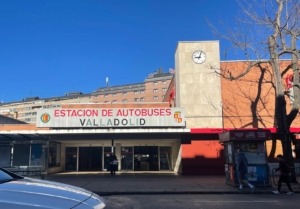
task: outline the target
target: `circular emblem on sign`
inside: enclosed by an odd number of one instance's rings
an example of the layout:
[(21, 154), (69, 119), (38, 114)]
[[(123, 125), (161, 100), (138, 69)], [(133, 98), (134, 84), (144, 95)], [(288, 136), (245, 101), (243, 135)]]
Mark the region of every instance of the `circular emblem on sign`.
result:
[(43, 113), (45, 114), (42, 114), (40, 118), (43, 123), (46, 123), (50, 121), (50, 115), (47, 113)]

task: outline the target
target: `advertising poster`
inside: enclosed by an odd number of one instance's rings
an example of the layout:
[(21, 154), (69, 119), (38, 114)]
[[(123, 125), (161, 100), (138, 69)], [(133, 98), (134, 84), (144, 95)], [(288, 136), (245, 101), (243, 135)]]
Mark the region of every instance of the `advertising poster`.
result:
[(266, 165), (258, 165), (254, 166), (248, 166), (248, 180), (252, 182), (254, 182), (265, 185), (268, 184), (269, 181), (267, 167)]

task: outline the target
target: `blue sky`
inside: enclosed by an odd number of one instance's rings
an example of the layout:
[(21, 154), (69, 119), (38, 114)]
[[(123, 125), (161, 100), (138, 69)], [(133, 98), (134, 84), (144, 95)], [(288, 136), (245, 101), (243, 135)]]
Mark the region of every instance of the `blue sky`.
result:
[(105, 78), (109, 77), (110, 86), (143, 82), (147, 75), (162, 67), (165, 72), (174, 67), (174, 54), (178, 41), (220, 40), (221, 51), (230, 48), (227, 42), (214, 35), (207, 23), (207, 19), (217, 27), (221, 20), (229, 25), (234, 21), (238, 8), (236, 0), (1, 0), (0, 9), (0, 69), (1, 75), (0, 90), (0, 102), (6, 102), (19, 101), (27, 97), (38, 96), (42, 98), (61, 96), (68, 92), (80, 91), (84, 93), (89, 93), (100, 87), (105, 87)]

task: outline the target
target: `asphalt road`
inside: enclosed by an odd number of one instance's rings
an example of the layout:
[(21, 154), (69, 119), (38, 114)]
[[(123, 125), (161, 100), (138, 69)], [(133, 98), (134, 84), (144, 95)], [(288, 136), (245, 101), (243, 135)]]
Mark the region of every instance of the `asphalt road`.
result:
[(107, 203), (106, 209), (175, 209), (233, 209), (231, 208), (238, 209), (271, 209), (285, 209), (283, 208), (292, 209), (298, 209), (300, 204), (299, 194), (292, 195), (280, 194), (282, 195), (264, 194), (233, 194), (213, 195), (209, 194), (195, 195), (184, 195), (139, 195), (105, 196)]

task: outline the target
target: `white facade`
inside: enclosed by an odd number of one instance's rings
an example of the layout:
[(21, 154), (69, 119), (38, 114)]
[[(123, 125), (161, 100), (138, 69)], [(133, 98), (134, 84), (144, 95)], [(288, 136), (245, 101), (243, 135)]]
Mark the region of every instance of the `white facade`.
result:
[(176, 107), (184, 108), (188, 128), (212, 128), (210, 127), (217, 128), (222, 127), (222, 109), (221, 86), (221, 77), (214, 72), (220, 68), (219, 41), (200, 41), (198, 42), (179, 42), (175, 53), (176, 87)]

